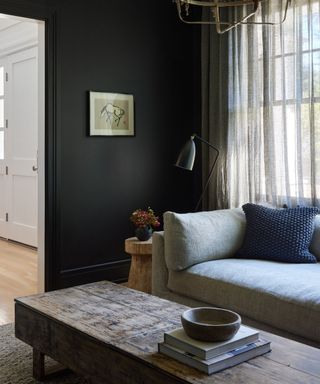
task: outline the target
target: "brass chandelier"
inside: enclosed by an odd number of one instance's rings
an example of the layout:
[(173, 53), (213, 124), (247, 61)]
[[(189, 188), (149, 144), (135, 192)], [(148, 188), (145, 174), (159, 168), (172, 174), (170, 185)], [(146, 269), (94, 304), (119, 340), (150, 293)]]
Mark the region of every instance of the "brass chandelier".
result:
[[(284, 10), (282, 18), (278, 23), (269, 21), (259, 21), (251, 20), (257, 13), (261, 4), (271, 0), (208, 0), (204, 1), (200, 0), (173, 0), (176, 4), (179, 17), (182, 22), (190, 24), (215, 24), (217, 33), (222, 34), (232, 29), (241, 24), (259, 24), (274, 25), (283, 23), (286, 19), (288, 10), (291, 0), (285, 0)], [(222, 9), (228, 9), (229, 6), (234, 8), (239, 7), (246, 7), (247, 13), (238, 20), (226, 21), (222, 21), (221, 15)], [(200, 12), (199, 20), (191, 18), (192, 9), (197, 7)], [(209, 9), (210, 18), (206, 20), (203, 19), (202, 10)], [(280, 0), (272, 0), (278, 2)]]

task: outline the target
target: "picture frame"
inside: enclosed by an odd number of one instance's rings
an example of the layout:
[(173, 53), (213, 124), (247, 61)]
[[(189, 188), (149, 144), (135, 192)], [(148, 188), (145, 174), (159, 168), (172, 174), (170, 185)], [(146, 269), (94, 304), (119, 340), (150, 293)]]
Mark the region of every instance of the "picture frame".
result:
[(134, 121), (134, 99), (133, 95), (127, 94), (89, 91), (90, 107), (90, 136), (135, 136)]

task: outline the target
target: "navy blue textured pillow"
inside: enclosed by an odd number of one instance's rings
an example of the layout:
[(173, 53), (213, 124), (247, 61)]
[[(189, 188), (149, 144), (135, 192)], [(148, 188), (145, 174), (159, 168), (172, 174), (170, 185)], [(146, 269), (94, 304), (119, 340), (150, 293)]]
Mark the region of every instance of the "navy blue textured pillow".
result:
[(294, 263), (313, 263), (317, 262), (316, 257), (309, 252), (309, 246), (312, 238), (314, 226), (314, 218), (319, 212), (318, 208), (301, 207), (297, 208), (279, 209), (268, 208), (263, 206), (248, 203), (242, 206), (242, 208), (246, 216), (247, 226), (243, 244), (236, 256), (243, 258), (260, 259)]

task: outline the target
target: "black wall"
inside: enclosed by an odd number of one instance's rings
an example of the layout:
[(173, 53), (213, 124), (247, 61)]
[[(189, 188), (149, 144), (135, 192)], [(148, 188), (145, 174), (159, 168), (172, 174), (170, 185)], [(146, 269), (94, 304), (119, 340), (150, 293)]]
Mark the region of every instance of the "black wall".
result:
[[(194, 207), (193, 176), (172, 166), (180, 147), (192, 132), (199, 130), (200, 99), (199, 94), (200, 73), (199, 60), (199, 30), (179, 22), (174, 5), (170, 0), (128, 0), (54, 1), (0, 0), (0, 12), (44, 18), (41, 15), (54, 15), (48, 22), (47, 35), (48, 48), (47, 60), (53, 67), (52, 83), (47, 79), (47, 93), (54, 87), (53, 100), (47, 115), (55, 122), (47, 121), (47, 129), (53, 129), (47, 135), (48, 173), (47, 190), (47, 290), (106, 278), (115, 281), (126, 280), (130, 258), (124, 252), (124, 239), (133, 236), (133, 227), (129, 221), (130, 213), (135, 209), (150, 206), (160, 215), (166, 210), (189, 211)], [(135, 99), (135, 137), (88, 137), (89, 119), (88, 90), (127, 93), (133, 94)]]

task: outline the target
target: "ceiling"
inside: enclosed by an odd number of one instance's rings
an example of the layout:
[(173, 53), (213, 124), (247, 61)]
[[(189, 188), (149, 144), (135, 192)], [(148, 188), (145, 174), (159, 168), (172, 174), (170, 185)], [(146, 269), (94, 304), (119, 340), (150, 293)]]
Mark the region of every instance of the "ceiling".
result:
[(37, 23), (37, 21), (36, 20), (19, 17), (0, 13), (0, 31), (2, 31), (10, 27), (20, 23), (22, 22)]
[(16, 24), (20, 23), (20, 21), (15, 19), (9, 18), (1, 17), (3, 15), (0, 15), (0, 32), (1, 31)]

